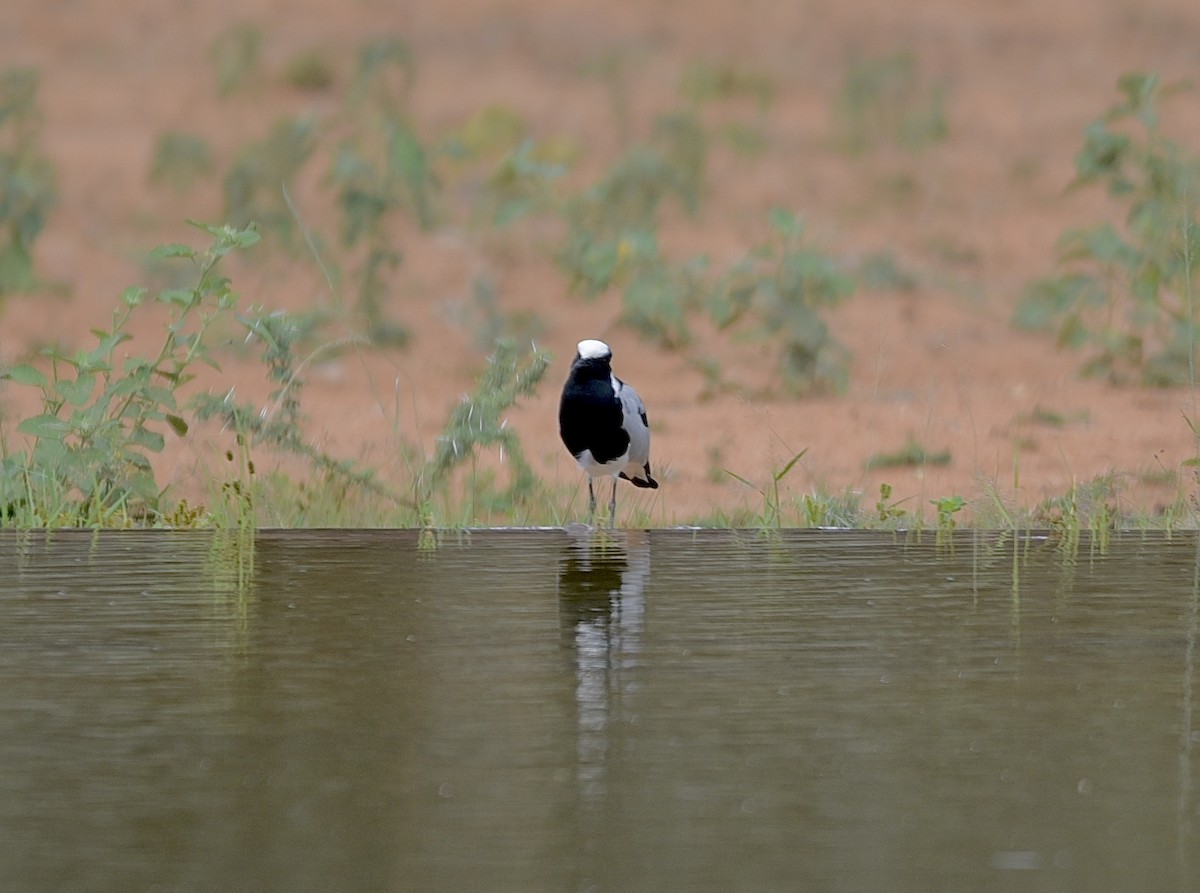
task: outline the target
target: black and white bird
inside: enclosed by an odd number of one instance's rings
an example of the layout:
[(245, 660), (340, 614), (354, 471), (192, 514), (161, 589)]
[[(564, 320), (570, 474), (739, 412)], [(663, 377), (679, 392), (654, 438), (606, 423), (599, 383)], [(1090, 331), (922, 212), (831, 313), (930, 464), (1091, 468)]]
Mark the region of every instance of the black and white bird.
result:
[(612, 351), (603, 341), (589, 339), (580, 342), (563, 389), (559, 412), (560, 436), (580, 468), (588, 475), (589, 520), (594, 521), (595, 511), (594, 477), (612, 476), (609, 524), (614, 523), (617, 479), (623, 478), (640, 488), (657, 488), (658, 484), (652, 476), (649, 462), (650, 432), (644, 404), (635, 391), (613, 374), (611, 366)]

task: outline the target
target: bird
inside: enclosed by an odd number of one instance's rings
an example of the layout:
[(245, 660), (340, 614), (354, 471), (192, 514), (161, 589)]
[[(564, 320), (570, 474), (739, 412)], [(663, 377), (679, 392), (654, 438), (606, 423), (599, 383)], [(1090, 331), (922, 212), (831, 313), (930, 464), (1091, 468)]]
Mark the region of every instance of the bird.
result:
[(612, 351), (604, 341), (588, 339), (578, 342), (577, 352), (564, 385), (559, 410), (560, 435), (564, 444), (588, 479), (589, 507), (589, 523), (594, 522), (596, 500), (592, 482), (595, 477), (612, 476), (612, 491), (609, 508), (609, 524), (613, 524), (615, 516), (617, 479), (622, 478), (641, 488), (657, 489), (659, 485), (652, 475), (650, 465), (650, 430), (645, 406), (635, 390), (616, 376), (611, 369)]

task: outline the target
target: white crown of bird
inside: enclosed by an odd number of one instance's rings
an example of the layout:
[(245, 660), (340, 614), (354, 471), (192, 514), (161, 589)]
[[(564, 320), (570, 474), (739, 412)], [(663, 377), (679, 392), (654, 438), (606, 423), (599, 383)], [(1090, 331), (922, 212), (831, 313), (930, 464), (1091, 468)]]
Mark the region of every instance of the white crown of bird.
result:
[(594, 339), (588, 339), (579, 342), (577, 347), (580, 358), (585, 359), (597, 359), (607, 357), (611, 357), (612, 352), (608, 345), (602, 341)]

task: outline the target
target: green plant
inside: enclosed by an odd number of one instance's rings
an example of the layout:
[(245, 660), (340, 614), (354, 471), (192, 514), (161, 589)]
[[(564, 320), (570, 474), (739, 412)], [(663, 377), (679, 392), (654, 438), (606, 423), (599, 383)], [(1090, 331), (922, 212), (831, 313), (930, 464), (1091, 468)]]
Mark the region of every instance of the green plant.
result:
[(939, 85), (926, 86), (919, 77), (915, 58), (910, 52), (902, 51), (883, 56), (859, 60), (850, 67), (834, 103), (834, 123), (839, 142), (849, 151), (859, 153), (880, 144), (894, 144), (910, 150), (923, 149), (944, 139), (949, 131), (945, 117), (943, 89)]
[(640, 54), (627, 48), (617, 48), (603, 53), (585, 62), (580, 68), (583, 75), (597, 79), (602, 83), (608, 95), (619, 144), (624, 146), (628, 141), (631, 128), (630, 99), (630, 71)]
[(482, 350), (488, 349), (498, 341), (505, 340), (520, 342), (533, 341), (544, 334), (545, 325), (538, 315), (530, 311), (506, 312), (501, 309), (499, 297), (495, 284), (490, 276), (481, 275), (472, 279), (470, 300), (451, 307), (451, 315), (454, 321), (470, 332), (475, 346)]
[(897, 467), (930, 465), (939, 466), (948, 465), (951, 461), (951, 454), (947, 450), (931, 452), (910, 436), (902, 447), (896, 451), (876, 453), (867, 459), (865, 466), (868, 470)]
[(700, 373), (703, 381), (703, 387), (697, 396), (701, 402), (711, 401), (724, 389), (728, 386), (724, 376), (722, 365), (719, 359), (710, 355), (694, 356), (688, 358), (688, 365)]
[(326, 52), (317, 48), (310, 48), (288, 59), (283, 72), (283, 80), (292, 87), (311, 92), (318, 92), (326, 90), (333, 86), (335, 81), (334, 69)]
[(778, 340), (780, 381), (786, 390), (801, 392), (824, 389), (844, 389), (849, 377), (849, 351), (832, 337), (822, 311), (841, 302), (854, 291), (855, 281), (838, 261), (808, 243), (802, 222), (794, 213), (777, 208), (770, 214), (771, 240), (752, 251), (725, 274), (710, 293), (708, 310), (719, 329), (727, 329), (748, 321), (751, 337)]
[(1196, 312), (1192, 299), (1194, 261), (1200, 254), (1200, 156), (1164, 135), (1157, 104), (1179, 88), (1162, 86), (1154, 74), (1125, 74), (1117, 82), (1123, 98), (1086, 129), (1083, 147), (1075, 158), (1076, 177), (1070, 188), (1103, 187), (1111, 198), (1127, 207), (1123, 228), (1104, 223), (1066, 232), (1059, 241), (1062, 271), (1029, 286), (1013, 320), (1022, 328), (1055, 331), (1059, 345), (1089, 350), (1083, 372), (1154, 385), (1182, 384), (1193, 380)]
[(367, 101), (377, 105), (392, 105), (398, 108), (406, 108), (416, 77), (416, 63), (411, 49), (403, 40), (393, 37), (381, 37), (365, 44), (358, 55), (349, 100), (355, 104)]
[(409, 209), (423, 228), (430, 228), (434, 222), (433, 197), (436, 187), (426, 149), (420, 140), (411, 121), (402, 116), (389, 113), (378, 119), (367, 117), (365, 131), (356, 133), (343, 142), (336, 155), (330, 178), (338, 193), (338, 204), (342, 214), (343, 240), (348, 247), (362, 239), (380, 232), (382, 222), (390, 212)]
[(956, 496), (938, 498), (930, 501), (935, 508), (936, 514), (936, 528), (938, 541), (941, 545), (950, 541), (950, 536), (956, 527), (955, 515), (965, 507), (967, 501), (960, 496)]
[(901, 506), (908, 498), (892, 502), (893, 487), (886, 482), (879, 485), (879, 497), (875, 505), (875, 516), (881, 524), (892, 526), (908, 517), (908, 512)]
[(1119, 480), (1112, 474), (1099, 476), (1083, 483), (1073, 483), (1065, 495), (1044, 499), (1033, 511), (1034, 520), (1047, 526), (1059, 537), (1059, 547), (1066, 556), (1074, 558), (1080, 546), (1082, 530), (1090, 531), (1092, 548), (1102, 552), (1106, 551), (1110, 532), (1115, 527), (1118, 515), (1117, 504), (1119, 493)]
[(47, 215), (56, 203), (55, 171), (51, 161), (41, 151), (38, 138), (39, 118), (36, 105), (38, 76), (34, 70), (17, 68), (0, 72), (0, 295), (28, 289), (36, 285), (32, 254), (33, 244), (44, 228)]
[(917, 276), (900, 265), (895, 256), (890, 251), (881, 251), (868, 254), (858, 263), (855, 274), (857, 278), (865, 288), (901, 292), (913, 292), (919, 284)]
[[(218, 262), (231, 251), (248, 248), (259, 240), (255, 230), (195, 224), (212, 238), (211, 247), (200, 251), (177, 243), (155, 249), (154, 256), (187, 259), (197, 268), (196, 282), (191, 287), (166, 289), (151, 297), (146, 288), (130, 287), (123, 292), (108, 330), (95, 330), (96, 346), (70, 355), (52, 347), (43, 351), (44, 364), (20, 364), (3, 372), (1, 379), (40, 391), (41, 412), (17, 423), (16, 432), (28, 438), (29, 450), (14, 449), (6, 435), (0, 443), (0, 503), (13, 521), (23, 526), (87, 525), (119, 524), (161, 513), (163, 491), (155, 478), (150, 456), (164, 449), (166, 429), (184, 437), (190, 428), (181, 411), (178, 390), (193, 378), (197, 363), (215, 365), (209, 334), (215, 323), (232, 312), (237, 300), (227, 279), (217, 274)], [(119, 357), (117, 349), (130, 340), (130, 318), (147, 304), (156, 304), (170, 314), (165, 336), (156, 354)]]
[(485, 184), (490, 211), (488, 215), (493, 225), (503, 227), (528, 214), (543, 211), (557, 211), (562, 203), (555, 191), (555, 187), (567, 169), (566, 159), (554, 157), (565, 154), (525, 139), (503, 157)]
[(385, 306), (389, 292), (387, 274), (400, 265), (402, 258), (389, 224), (400, 215), (410, 214), (424, 230), (433, 227), (438, 183), (433, 173), (430, 153), (407, 112), (408, 99), (415, 76), (415, 66), (408, 46), (399, 40), (385, 39), (367, 44), (361, 51), (340, 127), (341, 139), (334, 156), (327, 183), (333, 186), (340, 218), (341, 242), (356, 262), (357, 309), (364, 318), (373, 343), (397, 345), (407, 342), (408, 330), (388, 317)]
[(225, 96), (245, 86), (251, 79), (258, 66), (262, 37), (261, 29), (252, 23), (238, 23), (228, 27), (218, 34), (211, 46), (210, 53), (216, 68), (218, 95)]
[[(680, 93), (687, 103), (698, 112), (709, 106), (718, 106), (712, 133), (738, 154), (749, 157), (760, 156), (767, 146), (766, 117), (776, 92), (776, 85), (767, 75), (730, 64), (718, 64), (697, 60), (686, 66), (680, 79)], [(743, 99), (751, 102), (754, 108), (754, 119), (750, 121), (739, 119), (737, 110), (744, 104)]]
[[(464, 397), (451, 413), (443, 433), (438, 439), (434, 456), (428, 461), (417, 482), (417, 505), (429, 505), (437, 493), (446, 498), (452, 473), (464, 463), (470, 463), (472, 474), (468, 483), (469, 515), (473, 520), (477, 510), (511, 512), (529, 500), (536, 490), (537, 480), (525, 457), (518, 434), (507, 423), (504, 413), (522, 397), (532, 396), (551, 362), (549, 354), (535, 348), (525, 351), (512, 342), (501, 340), (496, 345), (472, 393)], [(499, 459), (509, 468), (509, 484), (504, 490), (497, 489), (491, 472), (481, 474), (478, 467), (479, 452), (484, 447), (499, 447)]]
[(293, 214), (287, 199), (288, 190), (314, 151), (316, 144), (316, 122), (309, 117), (278, 120), (264, 140), (250, 145), (242, 150), (224, 179), (224, 191), (227, 219), (234, 227), (246, 227), (253, 221), (264, 232), (280, 238), (285, 245), (293, 245)]
[(690, 213), (695, 211), (699, 202), (707, 151), (707, 139), (695, 115), (680, 114), (661, 117), (656, 125), (654, 142), (629, 150), (598, 183), (566, 203), (567, 236), (557, 259), (570, 276), (573, 288), (592, 298), (615, 286), (622, 288), (622, 319), (643, 334), (668, 346), (677, 346), (691, 339), (686, 323), (686, 310), (698, 298), (697, 274), (706, 264), (701, 258), (674, 265), (662, 254), (657, 235), (657, 217), (663, 201), (674, 195)]
[(213, 160), (210, 147), (204, 139), (196, 135), (172, 131), (162, 135), (156, 145), (150, 172), (150, 182), (155, 183), (167, 182), (178, 192), (186, 190), (197, 180), (210, 174), (213, 168)]
[[(394, 272), (403, 260), (392, 221), (409, 214), (426, 230), (434, 224), (437, 187), (431, 151), (406, 110), (417, 72), (409, 46), (391, 37), (368, 41), (358, 53), (353, 75), (333, 113), (319, 119), (310, 115), (278, 120), (264, 137), (246, 144), (226, 166), (223, 181), (226, 220), (239, 227), (255, 221), (265, 238), (274, 238), (291, 252), (305, 246), (315, 258), (338, 307), (342, 309), (342, 283), (349, 282), (357, 299), (352, 308), (362, 316), (368, 336), (374, 344), (404, 345), (411, 333), (386, 311)], [(344, 250), (331, 259), (326, 254), (328, 232), (307, 225), (292, 199), (293, 187), (314, 157), (330, 165), (322, 184), (337, 213), (330, 214)], [(160, 141), (151, 172), (152, 181), (168, 180), (183, 188), (212, 164), (207, 145), (196, 137), (168, 133)], [(223, 71), (246, 73), (256, 65), (258, 33), (246, 25), (225, 31), (215, 46)], [(292, 58), (284, 72), (284, 79), (303, 90), (327, 89), (335, 85), (332, 66), (321, 51), (312, 48)]]
[(508, 152), (528, 141), (528, 127), (522, 116), (508, 106), (497, 104), (487, 106), (473, 114), (451, 140), (454, 153), (469, 158), (493, 157)]
[(1023, 413), (1015, 417), (1015, 421), (1055, 428), (1060, 428), (1072, 423), (1086, 422), (1090, 416), (1086, 410), (1072, 413), (1066, 413), (1037, 404), (1027, 413)]
[[(408, 112), (410, 94), (416, 77), (416, 66), (411, 51), (404, 42), (393, 38), (385, 38), (367, 44), (360, 52), (348, 102), (352, 117), (349, 123), (350, 134), (343, 143), (342, 149), (356, 153), (361, 162), (372, 170), (377, 200), (383, 200), (383, 209), (408, 208), (424, 229), (433, 224), (433, 198), (437, 185), (432, 173), (428, 151), (419, 138)], [(369, 207), (365, 222), (356, 219), (354, 202), (347, 204), (344, 194), (342, 200), (346, 226), (367, 232), (380, 216)], [(335, 165), (332, 180), (340, 186), (341, 182)]]
[(696, 61), (686, 65), (680, 80), (680, 93), (692, 104), (699, 105), (711, 102), (745, 98), (752, 99), (761, 114), (766, 111), (774, 99), (776, 88), (771, 79), (764, 74), (745, 69), (733, 64), (720, 64)]
[(763, 499), (763, 508), (755, 520), (755, 525), (765, 530), (777, 530), (783, 526), (782, 509), (780, 498), (780, 483), (807, 452), (807, 448), (793, 455), (789, 461), (771, 474), (771, 479), (766, 487), (758, 487), (745, 478), (727, 469), (723, 469), (727, 474), (744, 485), (757, 491)]
[(301, 394), (304, 382), (303, 371), (319, 354), (343, 347), (341, 343), (324, 344), (302, 359), (296, 351), (309, 334), (306, 320), (284, 311), (269, 311), (253, 306), (248, 312), (237, 316), (237, 321), (246, 329), (248, 341), (260, 345), (262, 361), (274, 386), (267, 404), (262, 407), (236, 401), (232, 390), (221, 396), (205, 393), (196, 395), (191, 403), (199, 420), (216, 419), (236, 433), (238, 452), (227, 454), (227, 459), (236, 464), (237, 476), (222, 486), (226, 497), (231, 499), (238, 517), (255, 509), (255, 474), (254, 451), (261, 447), (303, 458), (320, 477), (328, 491), (340, 493), (344, 503), (357, 488), (395, 502), (395, 498), (378, 480), (373, 470), (359, 468), (353, 461), (337, 458), (304, 438)]
[(799, 501), (805, 526), (810, 527), (837, 528), (853, 528), (862, 526), (862, 515), (859, 498), (848, 490), (840, 494), (833, 494), (821, 489), (804, 494)]
[(665, 261), (648, 265), (629, 281), (622, 292), (622, 321), (644, 337), (670, 348), (679, 347), (690, 341), (691, 336), (687, 320), (688, 310), (698, 302), (703, 292), (702, 274), (707, 267), (705, 258), (693, 258), (681, 264), (671, 264)]

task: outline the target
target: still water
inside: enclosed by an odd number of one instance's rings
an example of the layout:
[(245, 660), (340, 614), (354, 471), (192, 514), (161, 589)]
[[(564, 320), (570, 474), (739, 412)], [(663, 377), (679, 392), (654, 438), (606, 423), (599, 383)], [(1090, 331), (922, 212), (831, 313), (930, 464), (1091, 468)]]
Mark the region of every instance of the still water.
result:
[(260, 532), (251, 556), (207, 533), (0, 534), (0, 891), (773, 891), (1104, 891), (1200, 889), (1200, 716), (1196, 716), (1197, 546), (1194, 535), (1114, 534), (1103, 553), (1085, 540), (1074, 557), (1049, 539), (960, 533), (952, 543), (861, 532), (622, 532), (590, 535), (556, 531), (466, 532), (425, 539), (410, 531)]

